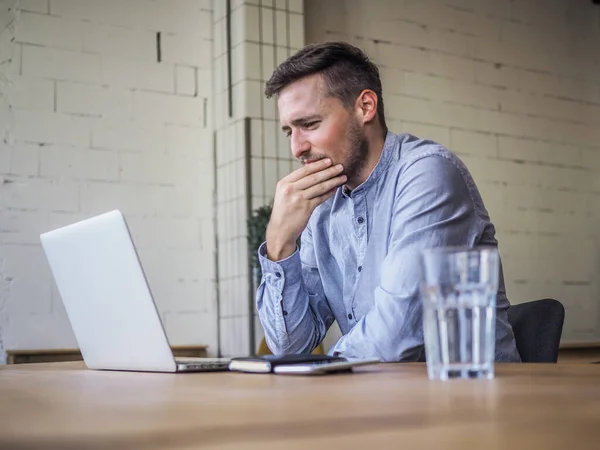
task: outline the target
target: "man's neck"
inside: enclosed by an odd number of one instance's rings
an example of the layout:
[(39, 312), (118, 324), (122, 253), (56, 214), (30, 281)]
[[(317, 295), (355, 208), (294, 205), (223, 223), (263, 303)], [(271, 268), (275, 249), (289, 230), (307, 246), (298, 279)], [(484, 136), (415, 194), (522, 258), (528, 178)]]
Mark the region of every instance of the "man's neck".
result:
[(368, 156), (365, 164), (355, 182), (347, 184), (348, 190), (353, 190), (366, 181), (378, 163), (381, 157), (385, 143), (385, 139), (388, 131), (378, 129), (376, 133), (375, 130), (370, 130), (371, 132), (366, 132), (366, 137), (368, 145)]

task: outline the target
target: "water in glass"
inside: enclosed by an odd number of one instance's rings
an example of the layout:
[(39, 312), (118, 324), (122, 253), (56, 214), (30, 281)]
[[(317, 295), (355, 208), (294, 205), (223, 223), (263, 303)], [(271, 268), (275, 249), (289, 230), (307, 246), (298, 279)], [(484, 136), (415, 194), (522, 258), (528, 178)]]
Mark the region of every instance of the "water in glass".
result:
[(496, 249), (438, 249), (425, 252), (423, 258), (424, 275), (422, 290), (424, 317), (423, 322), (428, 373), (430, 379), (468, 378), (494, 378), (495, 326), (496, 297), (498, 285), (498, 257)]

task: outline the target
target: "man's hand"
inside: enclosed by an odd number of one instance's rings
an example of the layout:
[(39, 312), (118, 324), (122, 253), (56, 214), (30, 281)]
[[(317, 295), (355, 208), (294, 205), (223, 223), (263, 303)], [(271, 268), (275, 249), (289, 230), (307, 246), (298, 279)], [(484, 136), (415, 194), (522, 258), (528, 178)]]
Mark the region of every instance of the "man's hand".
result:
[(340, 165), (331, 167), (331, 160), (327, 158), (304, 166), (281, 179), (277, 184), (272, 212), (266, 232), (267, 257), (273, 261), (283, 260), (293, 254), (296, 249), (296, 241), (306, 226), (311, 215), (315, 208), (333, 195), (336, 189), (346, 181), (347, 177), (341, 174), (344, 168)]

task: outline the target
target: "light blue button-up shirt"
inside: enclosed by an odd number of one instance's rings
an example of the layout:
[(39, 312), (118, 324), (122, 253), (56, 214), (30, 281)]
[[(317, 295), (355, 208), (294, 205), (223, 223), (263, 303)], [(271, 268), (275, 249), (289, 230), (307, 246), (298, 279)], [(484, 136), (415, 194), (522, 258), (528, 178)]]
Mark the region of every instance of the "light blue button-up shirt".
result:
[[(497, 245), (495, 231), (474, 181), (463, 163), (446, 148), (432, 141), (419, 139), (409, 134), (397, 135), (388, 131), (380, 160), (366, 181), (348, 194), (341, 186), (330, 199), (315, 209), (302, 235), (300, 249), (285, 260), (274, 262), (266, 258), (266, 242), (259, 247), (258, 255), (262, 269), (262, 278), (256, 298), (258, 312), (268, 346), (276, 354), (309, 353), (320, 344), (335, 319), (343, 335), (329, 352), (350, 358), (378, 357), (384, 361), (408, 361), (423, 360), (424, 344), (420, 291), (420, 251), (425, 248), (451, 246)], [(508, 301), (502, 275), (497, 297), (495, 361), (520, 361), (512, 329), (507, 318)]]

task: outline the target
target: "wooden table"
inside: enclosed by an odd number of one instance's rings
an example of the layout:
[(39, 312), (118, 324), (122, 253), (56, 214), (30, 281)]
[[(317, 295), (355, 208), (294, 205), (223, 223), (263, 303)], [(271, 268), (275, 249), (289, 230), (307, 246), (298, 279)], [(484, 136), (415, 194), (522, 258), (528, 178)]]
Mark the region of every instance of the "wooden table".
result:
[(448, 382), (429, 382), (423, 364), (385, 364), (357, 369), (355, 373), (313, 377), (301, 377), (231, 373), (169, 374), (89, 371), (79, 362), (3, 366), (0, 370), (0, 448), (126, 449), (225, 449), (252, 448), (264, 450), (305, 449), (454, 449), (459, 450), (482, 449), (600, 449), (600, 364), (534, 365), (497, 365), (497, 378), (493, 380), (455, 380)]

